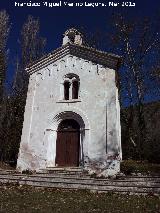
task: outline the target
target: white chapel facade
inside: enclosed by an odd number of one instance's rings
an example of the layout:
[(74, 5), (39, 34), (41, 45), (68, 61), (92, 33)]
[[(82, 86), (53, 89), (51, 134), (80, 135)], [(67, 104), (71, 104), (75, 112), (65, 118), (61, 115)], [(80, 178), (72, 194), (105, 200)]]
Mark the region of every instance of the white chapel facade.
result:
[(71, 28), (65, 32), (62, 46), (51, 53), (32, 64), (27, 69), (29, 76), (29, 83), (25, 110), (22, 134), (17, 165), (17, 169), (21, 171), (29, 169), (38, 171), (50, 167), (80, 167), (92, 172), (109, 174), (109, 170), (116, 174), (119, 170), (119, 161), (122, 157), (121, 148), (120, 106), (118, 96), (117, 72), (121, 59), (119, 56), (102, 52), (86, 46), (83, 40), (83, 35), (75, 29)]

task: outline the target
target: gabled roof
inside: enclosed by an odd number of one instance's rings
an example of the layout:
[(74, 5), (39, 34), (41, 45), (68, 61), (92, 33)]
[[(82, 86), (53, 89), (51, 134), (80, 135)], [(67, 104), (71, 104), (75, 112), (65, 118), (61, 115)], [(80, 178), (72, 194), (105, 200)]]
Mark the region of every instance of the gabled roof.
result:
[(30, 74), (34, 73), (54, 62), (64, 57), (65, 56), (70, 54), (71, 55), (76, 56), (83, 59), (91, 61), (94, 63), (95, 63), (106, 66), (106, 67), (111, 68), (117, 70), (119, 67), (121, 63), (122, 59), (120, 56), (112, 54), (97, 50), (93, 48), (75, 44), (67, 43), (67, 44), (55, 50), (49, 54), (43, 57), (29, 65), (26, 69), (26, 71)]

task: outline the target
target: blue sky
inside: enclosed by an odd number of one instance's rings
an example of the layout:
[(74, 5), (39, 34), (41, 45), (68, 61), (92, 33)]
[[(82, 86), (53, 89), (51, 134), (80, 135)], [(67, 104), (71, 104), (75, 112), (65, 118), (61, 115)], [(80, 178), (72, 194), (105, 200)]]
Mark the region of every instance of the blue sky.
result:
[[(18, 46), (17, 40), (20, 34), (20, 30), (22, 26), (28, 15), (30, 14), (36, 17), (39, 17), (41, 25), (41, 35), (47, 38), (47, 51), (51, 51), (61, 45), (62, 39), (62, 35), (66, 29), (70, 27), (75, 25), (84, 26), (89, 31), (93, 32), (98, 29), (105, 32), (108, 26), (107, 21), (112, 13), (112, 12), (117, 10), (122, 9), (121, 6), (117, 7), (108, 7), (109, 1), (107, 0), (98, 1), (104, 3), (108, 6), (104, 7), (94, 7), (96, 8), (88, 7), (55, 7), (51, 8), (42, 6), (40, 7), (15, 7), (15, 2), (19, 3), (39, 2), (42, 4), (42, 2), (60, 2), (57, 0), (37, 0), (33, 1), (25, 0), (16, 0), (18, 1), (10, 0), (0, 0), (0, 9), (6, 9), (9, 14), (12, 25), (8, 46), (10, 50), (12, 55)], [(160, 0), (132, 0), (129, 2), (136, 3), (136, 7), (123, 7), (124, 10), (131, 16), (153, 16), (157, 12), (160, 7)], [(84, 0), (70, 0), (67, 2), (85, 2)], [(113, 2), (123, 2), (122, 0), (116, 1)], [(95, 2), (93, 1), (87, 1), (86, 2)]]
[[(20, 31), (22, 26), (28, 15), (31, 15), (35, 17), (39, 17), (41, 25), (40, 31), (42, 36), (47, 38), (46, 52), (49, 52), (60, 46), (62, 42), (62, 35), (68, 27), (80, 26), (84, 26), (88, 32), (94, 32), (98, 30), (105, 33), (109, 30), (108, 22), (113, 11), (117, 11), (122, 10), (130, 16), (139, 17), (149, 16), (149, 17), (153, 16), (154, 17), (156, 13), (160, 12), (160, 0), (134, 0), (128, 1), (135, 4), (135, 7), (122, 7), (122, 2), (128, 2), (120, 0), (114, 1), (112, 2), (119, 3), (119, 7), (109, 7), (109, 1), (107, 0), (96, 1), (94, 0), (87, 1), (81, 0), (68, 0), (68, 2), (76, 3), (90, 3), (99, 2), (104, 3), (107, 7), (74, 7), (68, 7), (64, 6), (51, 8), (43, 6), (37, 7), (16, 7), (14, 2), (21, 3), (32, 3), (37, 2), (43, 4), (43, 2), (52, 3), (61, 1), (55, 0), (34, 0), (36, 1), (20, 0), (15, 1), (13, 0), (0, 0), (0, 9), (5, 9), (10, 16), (10, 20), (12, 24), (11, 30), (8, 43), (9, 55), (8, 80), (11, 81), (14, 72), (13, 65), (12, 66), (14, 57), (19, 48), (18, 39), (20, 35)], [(66, 1), (62, 0), (62, 4)]]

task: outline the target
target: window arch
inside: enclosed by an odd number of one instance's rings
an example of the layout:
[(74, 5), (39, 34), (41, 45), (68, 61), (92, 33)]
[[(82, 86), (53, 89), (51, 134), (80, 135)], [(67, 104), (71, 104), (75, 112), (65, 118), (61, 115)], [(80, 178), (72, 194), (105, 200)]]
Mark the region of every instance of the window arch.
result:
[(79, 76), (75, 75), (77, 74), (70, 73), (70, 74), (65, 75), (64, 80), (64, 100), (77, 99), (79, 98), (79, 91), (80, 81)]

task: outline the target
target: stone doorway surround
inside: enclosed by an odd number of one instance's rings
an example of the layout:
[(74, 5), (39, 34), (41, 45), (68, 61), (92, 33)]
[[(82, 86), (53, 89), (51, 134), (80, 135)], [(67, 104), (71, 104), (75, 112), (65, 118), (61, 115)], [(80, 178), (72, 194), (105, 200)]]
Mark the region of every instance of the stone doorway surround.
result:
[(47, 136), (47, 145), (48, 143), (47, 152), (47, 162), (46, 166), (49, 167), (55, 167), (56, 165), (56, 146), (57, 134), (57, 130), (59, 125), (63, 120), (72, 119), (76, 121), (79, 124), (80, 128), (80, 147), (79, 154), (80, 152), (79, 159), (79, 166), (84, 167), (84, 162), (85, 156), (88, 156), (88, 152), (89, 136), (89, 132), (90, 128), (89, 127), (89, 123), (87, 117), (80, 111), (73, 109), (74, 110), (69, 110), (55, 113), (55, 115), (50, 115), (49, 122), (50, 120), (50, 124), (46, 131), (48, 131)]

